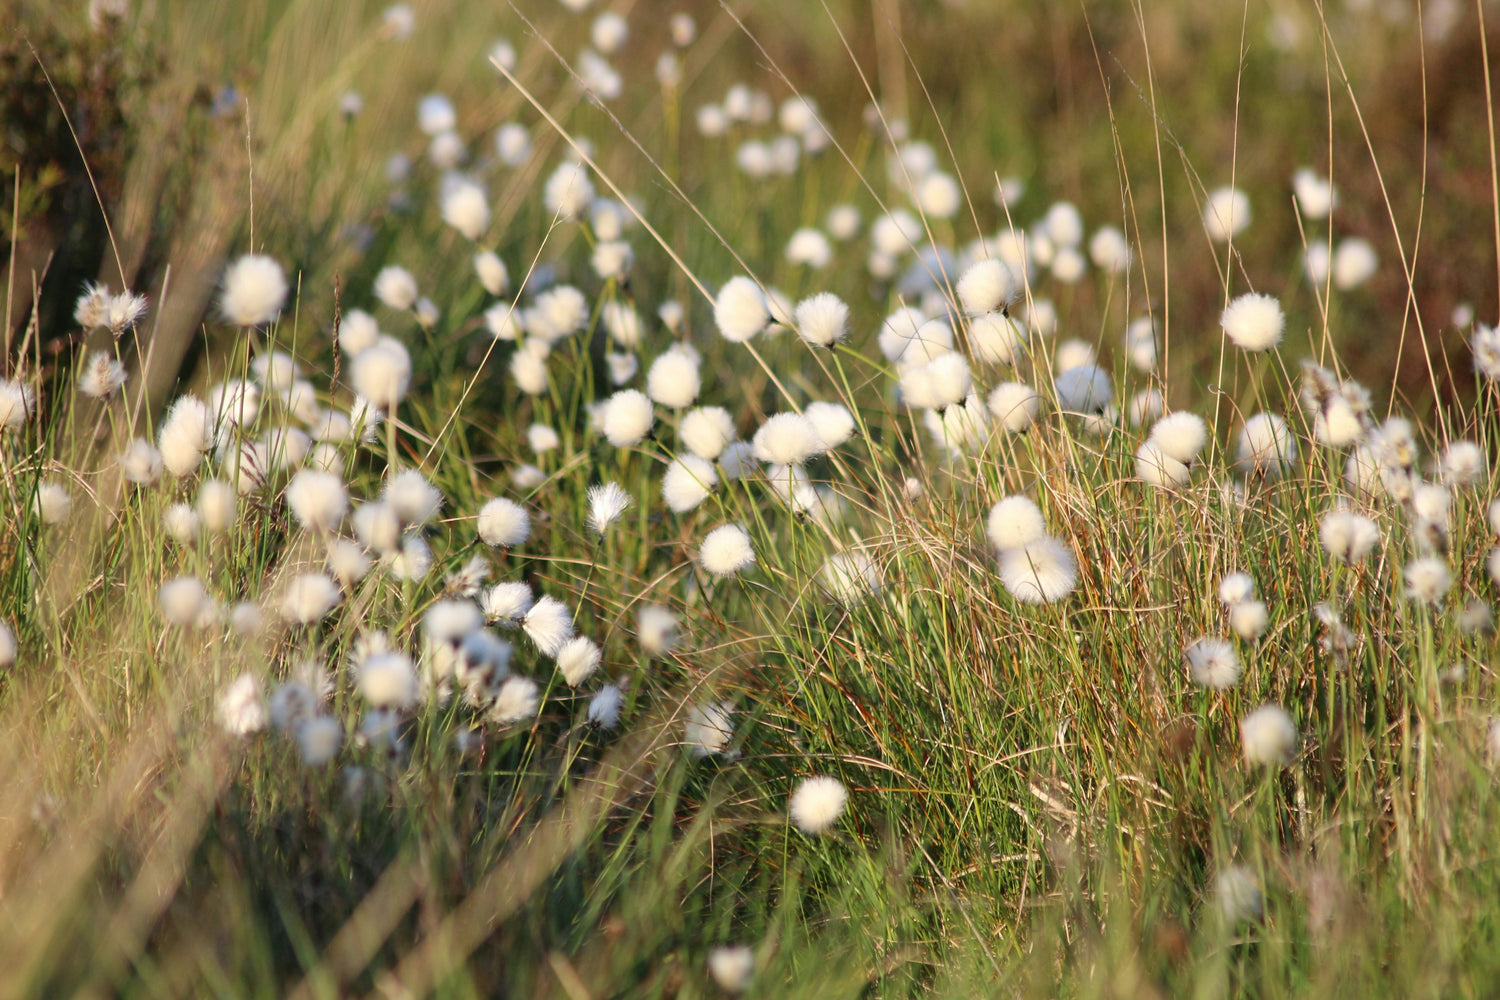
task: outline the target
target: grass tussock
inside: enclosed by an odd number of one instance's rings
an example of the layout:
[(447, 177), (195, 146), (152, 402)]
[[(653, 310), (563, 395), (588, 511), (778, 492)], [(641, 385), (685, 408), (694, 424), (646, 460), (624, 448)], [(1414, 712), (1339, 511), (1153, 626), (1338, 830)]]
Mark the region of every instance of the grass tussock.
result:
[(5, 139), (6, 351), (0, 361), (0, 969), (0, 996), (1253, 996), (1484, 995), (1496, 970), (1494, 588), (1500, 575), (1494, 460), (1500, 337), (1494, 327), (1500, 239), (1488, 54), (1499, 13), (1485, 3), (1035, 8), (1011, 4), (717, 7), (288, 3), (135, 6), (98, 0), (79, 13), (21, 2), (0, 65), (18, 128)]

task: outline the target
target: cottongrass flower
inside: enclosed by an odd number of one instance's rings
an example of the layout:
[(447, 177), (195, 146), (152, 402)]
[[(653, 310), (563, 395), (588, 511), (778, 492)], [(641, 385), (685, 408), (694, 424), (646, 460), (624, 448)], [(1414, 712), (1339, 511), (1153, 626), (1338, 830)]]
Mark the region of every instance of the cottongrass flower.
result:
[(1350, 291), (1364, 284), (1374, 276), (1378, 268), (1378, 258), (1369, 241), (1356, 237), (1351, 237), (1340, 241), (1333, 253), (1331, 263), (1331, 273), (1334, 286), (1342, 291)]
[(163, 526), (168, 534), (180, 545), (189, 546), (195, 543), (201, 530), (201, 517), (191, 505), (184, 503), (177, 503), (167, 508), (162, 515)]
[(224, 275), (219, 305), (225, 319), (236, 326), (254, 327), (273, 322), (280, 314), (289, 290), (288, 282), (282, 266), (274, 259), (265, 255), (245, 254), (230, 265)]
[(1464, 440), (1450, 442), (1443, 453), (1440, 469), (1440, 476), (1443, 483), (1451, 488), (1458, 489), (1470, 487), (1482, 482), (1487, 473), (1487, 461), (1483, 449), (1473, 442)]
[(701, 758), (725, 753), (733, 736), (733, 705), (726, 701), (693, 706), (687, 713), (684, 723), (684, 738), (694, 758)]
[(1203, 210), (1203, 224), (1211, 240), (1215, 242), (1226, 242), (1247, 228), (1251, 221), (1251, 208), (1248, 196), (1236, 188), (1225, 186), (1216, 189), (1208, 194)]
[(795, 231), (789, 239), (783, 255), (788, 263), (794, 265), (804, 265), (814, 269), (820, 269), (827, 266), (832, 260), (833, 256), (832, 244), (824, 233), (814, 228), (804, 227)]
[(1331, 180), (1320, 176), (1311, 168), (1303, 167), (1296, 170), (1292, 177), (1292, 187), (1299, 208), (1304, 215), (1311, 219), (1321, 219), (1326, 218), (1338, 202), (1335, 188)]
[(737, 524), (725, 524), (711, 530), (704, 538), (700, 546), (698, 561), (704, 570), (714, 576), (721, 578), (736, 575), (754, 565), (756, 559), (751, 539), (745, 528)]
[(1049, 603), (1059, 601), (1071, 593), (1077, 583), (1077, 564), (1071, 549), (1061, 541), (1050, 537), (1044, 537), (1021, 547), (1003, 551), (999, 558), (999, 573), (1005, 589), (1018, 601), (1029, 604)]
[(581, 216), (595, 198), (595, 189), (588, 175), (587, 167), (581, 163), (569, 161), (558, 166), (544, 184), (543, 201), (547, 212), (564, 220), (575, 219)]
[(1218, 590), (1219, 600), (1227, 607), (1231, 607), (1237, 604), (1250, 600), (1254, 597), (1254, 582), (1248, 573), (1241, 572), (1234, 572), (1224, 576), (1221, 580)]
[(706, 967), (715, 984), (727, 993), (736, 994), (745, 992), (749, 987), (754, 970), (754, 951), (747, 945), (728, 945), (711, 948), (706, 958)]
[(528, 637), (544, 655), (555, 658), (566, 643), (574, 637), (575, 630), (572, 612), (563, 602), (549, 595), (544, 595), (536, 600), (522, 618), (522, 627)]
[(815, 425), (803, 414), (787, 412), (772, 415), (758, 428), (751, 442), (755, 457), (761, 461), (778, 465), (798, 465), (825, 450), (822, 440)]
[(17, 656), (18, 644), (13, 630), (6, 621), (0, 620), (0, 668), (8, 668), (14, 664)]
[(355, 534), (367, 549), (382, 556), (394, 552), (400, 545), (403, 523), (394, 504), (382, 501), (373, 501), (362, 504), (355, 509), (351, 521)]
[(296, 576), (287, 587), (280, 609), (283, 620), (290, 624), (311, 625), (325, 618), (342, 601), (342, 595), (336, 583), (328, 575), (321, 573), (307, 573)]
[(348, 510), (348, 497), (343, 481), (336, 475), (326, 472), (304, 469), (294, 475), (286, 487), (285, 495), (287, 503), (297, 521), (306, 531), (330, 532), (337, 528)]
[(820, 571), (819, 580), (825, 591), (841, 606), (850, 608), (879, 593), (883, 585), (882, 575), (878, 567), (870, 556), (862, 552), (842, 552), (830, 556)]
[(805, 299), (796, 306), (794, 314), (795, 328), (804, 341), (814, 346), (830, 348), (846, 337), (848, 330), (849, 306), (840, 298), (831, 292), (822, 292)]
[(1264, 633), (1269, 623), (1268, 611), (1264, 602), (1257, 600), (1247, 600), (1230, 606), (1228, 612), (1229, 623), (1232, 631), (1244, 641), (1253, 642), (1259, 639)]
[(1170, 455), (1154, 440), (1148, 439), (1138, 446), (1135, 454), (1137, 478), (1151, 486), (1163, 489), (1171, 489), (1185, 487), (1191, 481), (1191, 468)]
[(1449, 569), (1441, 559), (1436, 557), (1417, 558), (1408, 564), (1403, 571), (1406, 588), (1405, 592), (1408, 599), (1418, 604), (1433, 605), (1440, 603), (1451, 587), (1452, 579)]
[(986, 406), (998, 424), (1010, 433), (1020, 433), (1028, 429), (1034, 422), (1040, 410), (1041, 398), (1039, 393), (1029, 385), (1017, 382), (1003, 382), (996, 386), (986, 398)]
[(371, 557), (362, 545), (352, 540), (343, 538), (330, 538), (325, 549), (325, 566), (333, 578), (345, 589), (351, 589), (367, 575), (372, 563)]
[(601, 417), (601, 427), (606, 438), (613, 446), (623, 448), (638, 445), (650, 434), (654, 421), (654, 413), (650, 399), (638, 390), (626, 389), (615, 393), (604, 402)]
[(337, 718), (325, 715), (317, 715), (306, 720), (295, 729), (295, 738), (299, 755), (304, 765), (310, 768), (326, 766), (336, 755), (343, 741), (343, 727)]
[(804, 409), (803, 414), (812, 424), (820, 439), (822, 451), (829, 451), (847, 442), (857, 429), (855, 419), (849, 408), (838, 402), (812, 401)]
[(83, 366), (78, 376), (76, 386), (78, 392), (91, 398), (104, 399), (111, 397), (127, 381), (127, 373), (124, 365), (108, 352), (101, 350), (94, 352)]
[(517, 503), (505, 498), (495, 498), (482, 505), (477, 518), (477, 533), (481, 541), (492, 547), (512, 548), (521, 545), (529, 538), (531, 530), (531, 519), (527, 511)]
[(472, 241), (477, 239), (490, 226), (491, 212), (486, 193), (478, 183), (468, 179), (459, 179), (448, 187), (443, 195), (441, 203), (441, 214), (443, 221), (457, 230), (466, 238)]
[(612, 524), (620, 518), (633, 502), (632, 498), (616, 481), (593, 485), (587, 491), (588, 512), (587, 521), (588, 527), (598, 535), (603, 536)]
[(222, 693), (216, 706), (216, 716), (221, 729), (227, 734), (238, 737), (245, 737), (264, 730), (269, 719), (258, 682), (252, 674), (245, 672), (239, 675)]
[(484, 592), (480, 601), (481, 608), (487, 620), (509, 630), (521, 627), (535, 600), (532, 590), (526, 582), (498, 582)]
[(962, 307), (967, 315), (974, 316), (1000, 312), (1014, 303), (1019, 293), (1018, 283), (1011, 269), (1002, 261), (995, 259), (982, 259), (969, 266), (959, 278), (955, 289)]
[(501, 725), (511, 725), (537, 716), (540, 706), (540, 692), (537, 683), (532, 679), (517, 675), (506, 677), (497, 691), (494, 704), (489, 713), (491, 719)]
[(731, 415), (723, 407), (711, 406), (693, 409), (684, 415), (678, 426), (679, 440), (688, 451), (701, 458), (711, 461), (718, 459), (727, 445), (735, 439), (735, 427)]
[(623, 705), (624, 697), (621, 687), (615, 684), (606, 684), (589, 701), (587, 712), (588, 721), (593, 725), (606, 730), (613, 730), (618, 725)]
[(562, 646), (555, 657), (555, 661), (558, 671), (570, 687), (578, 687), (594, 674), (602, 662), (602, 653), (598, 645), (586, 637), (576, 636)]
[(194, 625), (212, 602), (202, 582), (196, 576), (186, 575), (171, 579), (161, 585), (158, 596), (160, 608), (164, 619), (171, 625), (186, 627)]
[(364, 700), (377, 709), (399, 711), (409, 708), (415, 704), (418, 692), (418, 677), (410, 657), (401, 652), (387, 649), (362, 657), (356, 665), (356, 690)]
[(382, 492), (383, 501), (391, 507), (402, 524), (420, 526), (425, 525), (435, 519), (442, 510), (443, 500), (441, 492), (418, 470), (408, 469), (397, 473), (388, 480)]
[(924, 364), (904, 367), (900, 377), (900, 389), (903, 402), (912, 407), (941, 410), (962, 402), (969, 394), (973, 386), (972, 373), (967, 358), (958, 353), (949, 351)]
[(1113, 401), (1113, 389), (1109, 374), (1096, 364), (1087, 364), (1068, 369), (1057, 376), (1054, 382), (1059, 408), (1066, 413), (1088, 415), (1105, 411)]
[(1241, 673), (1241, 663), (1231, 643), (1217, 637), (1203, 636), (1187, 646), (1184, 653), (1190, 676), (1195, 683), (1216, 690), (1226, 690), (1233, 687), (1238, 681)]
[(1248, 352), (1262, 352), (1270, 350), (1280, 343), (1285, 329), (1285, 316), (1278, 300), (1272, 296), (1256, 293), (1245, 293), (1232, 300), (1221, 315), (1221, 326), (1232, 343)]
[(1023, 354), (1025, 343), (1024, 329), (1015, 319), (997, 312), (981, 313), (971, 318), (968, 328), (968, 342), (976, 360), (991, 364), (1014, 365)]
[(1281, 766), (1289, 764), (1295, 754), (1297, 739), (1296, 726), (1289, 714), (1280, 705), (1266, 704), (1247, 714), (1240, 722), (1240, 729), (1243, 757), (1250, 765)]
[(381, 303), (394, 310), (402, 312), (409, 310), (415, 305), (419, 292), (415, 277), (406, 269), (398, 265), (389, 265), (378, 271), (373, 287), (374, 294)]
[(473, 260), (473, 266), (482, 286), (490, 295), (498, 297), (505, 294), (510, 288), (509, 271), (503, 260), (493, 250), (485, 250), (476, 254)]
[(1246, 420), (1237, 440), (1236, 466), (1245, 476), (1258, 475), (1268, 480), (1278, 479), (1292, 468), (1298, 457), (1297, 445), (1285, 420), (1276, 414), (1262, 412), (1253, 415)]
[(127, 289), (111, 297), (107, 315), (107, 325), (113, 335), (118, 337), (128, 328), (134, 326), (147, 309), (148, 304), (146, 296), (132, 293)]
[(1020, 495), (1004, 497), (992, 507), (987, 518), (986, 527), (987, 536), (996, 549), (1001, 551), (1022, 548), (1046, 537), (1046, 526), (1041, 510), (1030, 498)]
[(721, 477), (726, 481), (738, 481), (754, 475), (759, 469), (754, 453), (753, 447), (749, 442), (739, 441), (731, 441), (723, 450), (718, 459), (718, 466)]
[(66, 520), (71, 512), (73, 504), (72, 497), (65, 486), (57, 482), (44, 482), (38, 486), (35, 502), (35, 509), (42, 522), (47, 525), (56, 525)]
[(645, 604), (637, 611), (636, 626), (636, 638), (641, 647), (649, 656), (660, 657), (676, 648), (680, 640), (678, 616), (660, 604)]
[(1500, 380), (1500, 325), (1490, 326), (1481, 323), (1475, 325), (1470, 341), (1470, 345), (1476, 372), (1486, 379), (1493, 381)]
[(821, 835), (833, 826), (844, 812), (848, 797), (847, 789), (840, 781), (830, 776), (823, 775), (810, 777), (801, 781), (789, 799), (789, 815), (793, 824), (804, 833), (811, 835)]
[(1196, 461), (1207, 442), (1208, 433), (1205, 421), (1196, 414), (1180, 411), (1161, 417), (1152, 427), (1147, 439), (1168, 456), (1185, 465), (1190, 465)]
[(724, 339), (734, 343), (742, 343), (748, 341), (765, 329), (771, 319), (769, 307), (764, 293), (756, 282), (745, 276), (736, 276), (727, 281), (720, 289), (714, 303), (714, 317), (717, 328)]
[(201, 463), (204, 455), (213, 446), (213, 431), (207, 407), (199, 398), (185, 393), (173, 402), (161, 427), (157, 443), (165, 469), (174, 476), (185, 476), (196, 470)]
[(264, 613), (259, 604), (251, 601), (243, 601), (235, 604), (229, 609), (228, 622), (232, 631), (239, 637), (250, 638), (261, 633), (264, 623)]
[(382, 337), (377, 343), (355, 355), (350, 363), (348, 377), (350, 384), (358, 394), (384, 411), (390, 412), (403, 400), (410, 386), (413, 370), (410, 354), (404, 346), (390, 337)]
[(683, 409), (692, 405), (699, 393), (701, 387), (700, 362), (694, 350), (675, 347), (666, 351), (654, 360), (647, 373), (647, 395), (656, 403), (672, 409)]
[(1243, 865), (1232, 865), (1221, 870), (1215, 878), (1214, 893), (1220, 913), (1226, 922), (1231, 925), (1260, 919), (1263, 912), (1263, 899), (1262, 892), (1253, 873)]
[(718, 486), (718, 476), (712, 463), (693, 455), (681, 455), (670, 462), (662, 478), (661, 491), (664, 502), (676, 513), (682, 514), (695, 510)]

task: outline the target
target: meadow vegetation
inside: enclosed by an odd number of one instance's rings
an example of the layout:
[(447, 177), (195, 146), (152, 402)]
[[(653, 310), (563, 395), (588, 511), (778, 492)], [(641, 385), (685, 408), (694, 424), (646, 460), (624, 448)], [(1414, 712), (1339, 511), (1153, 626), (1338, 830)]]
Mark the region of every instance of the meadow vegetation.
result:
[(1492, 597), (1500, 580), (1500, 508), (1493, 474), (1500, 418), (1500, 211), (1488, 56), (1500, 10), (1487, 0), (1093, 4), (543, 0), (498, 5), (279, 0), (240, 4), (12, 1), (0, 15), (5, 320), (0, 393), (0, 996), (873, 997), (1486, 996), (1500, 971), (1500, 710)]

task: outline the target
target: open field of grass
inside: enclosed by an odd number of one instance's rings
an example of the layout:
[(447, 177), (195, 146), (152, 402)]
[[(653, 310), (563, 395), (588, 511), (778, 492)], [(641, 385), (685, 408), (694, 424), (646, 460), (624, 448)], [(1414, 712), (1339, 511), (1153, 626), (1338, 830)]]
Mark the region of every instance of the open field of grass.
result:
[(0, 222), (5, 268), (0, 435), (0, 997), (1485, 997), (1500, 974), (1500, 699), (1492, 602), (1499, 582), (1500, 208), (1490, 64), (1500, 6), (1485, 0), (1030, 4), (1007, 0), (704, 3), (265, 0), (242, 4), (10, 1), (0, 11)]

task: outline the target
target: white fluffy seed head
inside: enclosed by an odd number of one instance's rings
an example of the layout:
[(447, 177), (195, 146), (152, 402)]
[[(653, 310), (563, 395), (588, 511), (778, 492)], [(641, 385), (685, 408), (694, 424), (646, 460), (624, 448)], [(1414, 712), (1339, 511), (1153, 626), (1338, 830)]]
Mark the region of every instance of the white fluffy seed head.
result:
[(15, 663), (18, 650), (18, 644), (12, 629), (5, 621), (0, 621), (0, 668), (7, 668)]
[(448, 185), (441, 202), (441, 215), (444, 221), (470, 240), (477, 240), (490, 225), (491, 212), (486, 193), (478, 183), (466, 178), (461, 178)]
[(815, 776), (803, 780), (791, 795), (788, 808), (791, 821), (798, 829), (807, 834), (818, 835), (832, 828), (843, 813), (847, 804), (848, 794), (844, 785), (832, 776)]
[(771, 320), (770, 310), (764, 293), (756, 282), (745, 276), (736, 276), (727, 281), (720, 289), (715, 299), (714, 317), (717, 328), (726, 340), (736, 343), (746, 342), (764, 330)]
[(1264, 352), (1272, 349), (1280, 343), (1285, 329), (1285, 316), (1278, 300), (1271, 296), (1258, 293), (1246, 293), (1232, 300), (1221, 315), (1221, 326), (1232, 343), (1248, 352)]
[(273, 322), (279, 315), (288, 293), (288, 283), (281, 265), (270, 256), (246, 254), (234, 261), (225, 272), (220, 300), (220, 310), (226, 320), (238, 326), (251, 327)]
[(393, 310), (404, 311), (411, 309), (415, 304), (419, 294), (418, 286), (415, 277), (406, 269), (397, 265), (390, 265), (383, 268), (377, 275), (373, 287), (374, 293), (380, 302)]
[(544, 184), (543, 201), (547, 212), (563, 219), (579, 218), (594, 200), (595, 190), (589, 177), (587, 167), (580, 163), (569, 161), (558, 166)]
[(847, 328), (849, 309), (842, 299), (830, 292), (822, 292), (805, 299), (796, 306), (794, 314), (796, 331), (805, 341), (815, 346), (830, 347), (844, 339), (848, 332)]
[(1033, 387), (1017, 382), (1005, 382), (995, 386), (986, 399), (986, 405), (994, 418), (1004, 429), (1012, 433), (1020, 433), (1031, 426), (1040, 410), (1041, 396)]
[(544, 655), (554, 657), (574, 635), (574, 624), (571, 610), (561, 601), (547, 594), (536, 600), (524, 616), (522, 626), (526, 634)]
[(755, 457), (761, 461), (779, 465), (796, 465), (825, 450), (815, 424), (803, 414), (787, 412), (772, 415), (757, 430), (751, 442)]
[(72, 498), (66, 487), (57, 482), (44, 482), (38, 486), (35, 502), (35, 509), (44, 524), (54, 525), (66, 520), (72, 508)]
[(1088, 415), (1103, 412), (1113, 403), (1113, 387), (1108, 373), (1094, 363), (1067, 369), (1055, 378), (1055, 388), (1060, 409), (1067, 413)]
[(1262, 601), (1252, 600), (1239, 603), (1229, 608), (1228, 615), (1231, 630), (1244, 641), (1251, 642), (1257, 641), (1265, 631), (1269, 623), (1267, 607)]
[(1061, 541), (1050, 537), (1044, 537), (1023, 547), (1004, 550), (1000, 553), (999, 567), (1001, 582), (1009, 593), (1018, 601), (1031, 604), (1050, 603), (1063, 599), (1071, 593), (1077, 581), (1077, 565), (1071, 549)]
[(601, 536), (606, 533), (611, 525), (620, 518), (633, 501), (632, 497), (617, 483), (612, 481), (591, 486), (586, 494), (589, 509), (587, 519), (590, 529)]
[(592, 640), (582, 636), (576, 636), (561, 647), (555, 658), (556, 665), (559, 672), (570, 687), (578, 687), (594, 674), (602, 661), (602, 652)]
[(1218, 242), (1225, 242), (1245, 229), (1251, 223), (1251, 209), (1248, 196), (1238, 189), (1226, 186), (1210, 191), (1203, 209), (1203, 224), (1211, 240)]
[(341, 601), (341, 592), (332, 578), (322, 573), (307, 573), (296, 576), (287, 587), (280, 610), (283, 619), (290, 624), (311, 625), (326, 617)]
[(350, 364), (349, 381), (357, 393), (383, 410), (389, 411), (395, 408), (405, 396), (409, 388), (412, 375), (412, 364), (409, 352), (400, 343), (389, 337), (382, 337), (376, 343), (355, 355)]
[(1243, 755), (1248, 764), (1260, 766), (1282, 766), (1289, 763), (1296, 753), (1297, 733), (1295, 724), (1288, 713), (1280, 705), (1266, 704), (1252, 711), (1241, 720), (1240, 729)]
[(480, 602), (481, 608), (487, 620), (507, 629), (514, 629), (520, 626), (533, 605), (535, 596), (527, 583), (516, 581), (499, 582), (483, 592)]
[(679, 409), (691, 406), (697, 397), (701, 387), (699, 360), (693, 353), (677, 349), (669, 349), (654, 360), (647, 373), (647, 394), (655, 402), (672, 409)]
[(482, 285), (489, 294), (497, 297), (505, 294), (510, 288), (509, 272), (504, 262), (494, 251), (485, 250), (476, 254), (473, 261), (475, 271)]
[(1023, 352), (1026, 343), (1024, 331), (1021, 325), (1010, 317), (997, 312), (986, 312), (974, 316), (970, 321), (968, 329), (969, 344), (976, 360), (994, 364), (1014, 365)]
[(425, 525), (436, 517), (442, 511), (443, 500), (441, 492), (420, 472), (414, 469), (408, 469), (397, 473), (390, 478), (383, 489), (382, 498), (392, 508), (403, 525)]
[(644, 604), (638, 611), (636, 619), (636, 638), (643, 651), (653, 657), (661, 657), (676, 648), (680, 640), (678, 616), (663, 605), (653, 604)]
[(696, 508), (716, 489), (718, 482), (717, 472), (711, 462), (693, 455), (681, 455), (670, 462), (663, 476), (661, 489), (663, 498), (670, 509), (677, 513), (686, 513)]
[(678, 425), (679, 439), (684, 447), (694, 455), (711, 461), (717, 459), (729, 443), (735, 439), (735, 429), (732, 417), (724, 408), (714, 406), (697, 408), (686, 413)]
[(1406, 597), (1416, 603), (1430, 605), (1436, 605), (1442, 601), (1452, 584), (1452, 576), (1447, 566), (1440, 558), (1434, 557), (1418, 558), (1407, 564), (1403, 572), (1403, 576), (1406, 584)]
[(1255, 593), (1255, 587), (1253, 579), (1249, 574), (1242, 572), (1234, 572), (1225, 575), (1220, 582), (1218, 590), (1218, 599), (1227, 607), (1251, 600)]
[(417, 675), (411, 659), (403, 653), (386, 649), (364, 657), (357, 664), (356, 690), (375, 709), (402, 710), (415, 705), (417, 694)]
[(1232, 645), (1228, 641), (1215, 637), (1203, 636), (1187, 646), (1184, 653), (1190, 676), (1195, 683), (1216, 690), (1225, 690), (1231, 688), (1238, 682), (1241, 671), (1241, 663)]
[(755, 957), (752, 949), (745, 945), (717, 946), (710, 950), (706, 958), (706, 965), (710, 975), (719, 988), (730, 994), (740, 994), (748, 989), (754, 971)]
[(35, 409), (35, 394), (31, 387), (21, 382), (0, 378), (0, 432), (19, 429)]
[(843, 552), (830, 556), (821, 570), (819, 579), (822, 586), (837, 603), (847, 608), (852, 607), (879, 593), (883, 585), (882, 573), (870, 556), (862, 552)]
[(335, 530), (348, 510), (348, 498), (344, 483), (340, 477), (328, 472), (304, 469), (294, 475), (287, 485), (285, 495), (288, 506), (299, 523), (305, 530), (327, 532)]
[(615, 393), (604, 402), (601, 417), (602, 430), (607, 440), (616, 447), (632, 447), (644, 440), (651, 431), (654, 421), (654, 413), (650, 399), (638, 390), (626, 389)]
[(692, 706), (688, 711), (684, 720), (684, 741), (690, 749), (692, 756), (699, 758), (726, 753), (733, 735), (733, 705), (727, 701)]
[(1351, 511), (1336, 510), (1323, 515), (1319, 527), (1319, 537), (1324, 548), (1333, 559), (1354, 565), (1364, 560), (1380, 542), (1380, 532), (1375, 522), (1369, 518)]
[(477, 532), (481, 541), (490, 546), (511, 548), (523, 544), (529, 537), (531, 529), (530, 516), (526, 510), (515, 502), (505, 498), (494, 498), (483, 505), (479, 512), (477, 520)]
[(1148, 439), (1165, 454), (1186, 466), (1196, 461), (1207, 441), (1207, 426), (1204, 420), (1196, 414), (1180, 411), (1162, 417), (1152, 427)]
[(816, 269), (823, 268), (831, 262), (833, 255), (832, 245), (827, 236), (817, 229), (807, 227), (796, 230), (789, 239), (784, 255), (789, 264), (804, 265)]
[(185, 503), (170, 505), (163, 513), (163, 526), (169, 535), (179, 544), (187, 546), (195, 543), (201, 530), (201, 519), (193, 507)]
[(163, 583), (159, 591), (159, 604), (163, 617), (169, 624), (181, 627), (192, 626), (197, 622), (207, 606), (212, 603), (203, 584), (196, 576), (179, 576)]
[(701, 544), (698, 559), (704, 570), (714, 576), (721, 577), (736, 575), (754, 565), (755, 557), (753, 546), (748, 532), (739, 524), (726, 524), (713, 529), (704, 538)]
[(1148, 439), (1139, 446), (1135, 454), (1137, 477), (1149, 485), (1163, 489), (1174, 489), (1184, 487), (1191, 481), (1191, 471), (1188, 466), (1169, 455), (1153, 440)]
[(1046, 537), (1046, 525), (1040, 508), (1028, 496), (1016, 495), (1003, 498), (992, 507), (987, 518), (986, 533), (992, 545), (999, 551), (1021, 548)]
[(854, 417), (847, 407), (840, 403), (815, 401), (808, 404), (804, 409), (803, 415), (811, 422), (819, 437), (823, 451), (829, 451), (847, 442), (856, 430), (856, 425)]
[(158, 443), (164, 467), (174, 476), (186, 476), (198, 468), (204, 455), (213, 446), (213, 430), (207, 406), (195, 396), (186, 393), (174, 401), (160, 429)]
[(1236, 465), (1244, 475), (1261, 475), (1268, 479), (1278, 479), (1297, 462), (1298, 452), (1296, 441), (1284, 419), (1273, 413), (1258, 413), (1247, 419), (1237, 441)]

